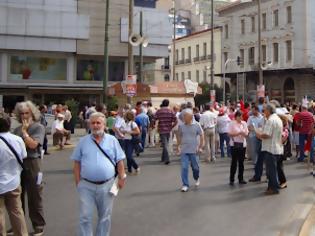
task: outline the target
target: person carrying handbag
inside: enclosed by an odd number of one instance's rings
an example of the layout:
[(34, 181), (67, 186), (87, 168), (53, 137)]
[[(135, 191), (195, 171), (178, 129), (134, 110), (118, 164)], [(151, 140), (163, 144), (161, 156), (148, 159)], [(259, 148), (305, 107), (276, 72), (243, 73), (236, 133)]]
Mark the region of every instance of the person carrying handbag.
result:
[(233, 186), (234, 184), (235, 176), (237, 168), (237, 164), (238, 166), (238, 176), (239, 184), (243, 185), (248, 183), (244, 180), (243, 174), (244, 172), (244, 164), (246, 149), (246, 136), (247, 138), (249, 132), (248, 129), (247, 124), (246, 122), (242, 120), (242, 112), (238, 110), (235, 114), (235, 120), (233, 120), (230, 124), (228, 128), (228, 133), (231, 139), (230, 140), (231, 152), (232, 158), (230, 172), (230, 185)]

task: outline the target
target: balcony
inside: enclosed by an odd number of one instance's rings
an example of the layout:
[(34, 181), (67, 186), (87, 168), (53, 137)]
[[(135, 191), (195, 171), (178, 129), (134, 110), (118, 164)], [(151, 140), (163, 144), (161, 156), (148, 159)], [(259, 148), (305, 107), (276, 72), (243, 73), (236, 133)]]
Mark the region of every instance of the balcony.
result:
[[(168, 65), (162, 65), (161, 68), (161, 70), (167, 71), (170, 70), (170, 66)], [(177, 62), (177, 64), (178, 64), (178, 63)]]
[(205, 56), (201, 56), (200, 59), (202, 61), (207, 60), (207, 56), (203, 55)]
[(186, 63), (185, 62), (185, 60), (183, 59), (181, 60), (179, 60), (179, 65), (182, 64)]
[(177, 59), (175, 62), (175, 65), (178, 65), (179, 63), (179, 61)]
[(190, 64), (192, 62), (190, 58), (188, 59), (186, 59), (185, 62), (186, 64)]
[(200, 61), (200, 57), (194, 57), (193, 61), (195, 62), (199, 62)]

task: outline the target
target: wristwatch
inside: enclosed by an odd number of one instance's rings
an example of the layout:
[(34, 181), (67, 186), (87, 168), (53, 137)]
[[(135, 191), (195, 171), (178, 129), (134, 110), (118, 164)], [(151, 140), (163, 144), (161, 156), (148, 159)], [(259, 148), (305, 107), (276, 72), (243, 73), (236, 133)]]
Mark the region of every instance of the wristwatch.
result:
[(127, 177), (126, 172), (122, 177), (118, 176), (119, 179), (122, 180), (126, 179)]

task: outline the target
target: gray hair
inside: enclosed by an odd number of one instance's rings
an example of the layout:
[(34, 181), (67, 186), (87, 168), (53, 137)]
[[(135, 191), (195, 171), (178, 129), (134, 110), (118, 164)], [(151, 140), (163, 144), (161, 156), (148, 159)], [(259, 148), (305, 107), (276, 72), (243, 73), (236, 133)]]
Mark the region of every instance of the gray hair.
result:
[(23, 101), (25, 102), (20, 102), (16, 104), (14, 112), (18, 121), (21, 123), (22, 123), (21, 115), (19, 114), (23, 111), (21, 110), (29, 109), (31, 111), (32, 115), (34, 121), (37, 122), (40, 120), (41, 114), (39, 110), (35, 105), (33, 102), (29, 101)]
[(100, 112), (95, 112), (91, 114), (89, 118), (91, 120), (95, 118), (102, 118), (104, 122), (105, 125), (106, 121), (106, 118), (104, 114)]
[(277, 113), (276, 112), (276, 108), (274, 104), (273, 103), (269, 103), (265, 105), (265, 109), (267, 109), (270, 113), (271, 114)]

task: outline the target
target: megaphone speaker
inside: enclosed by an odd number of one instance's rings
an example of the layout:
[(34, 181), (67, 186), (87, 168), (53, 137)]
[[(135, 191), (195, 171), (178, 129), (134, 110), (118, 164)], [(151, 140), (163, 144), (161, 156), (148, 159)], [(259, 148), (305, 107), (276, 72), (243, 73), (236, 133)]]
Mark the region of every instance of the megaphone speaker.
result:
[(129, 42), (132, 46), (136, 47), (140, 45), (142, 42), (143, 38), (138, 34), (132, 33), (134, 34), (131, 34), (129, 38)]

